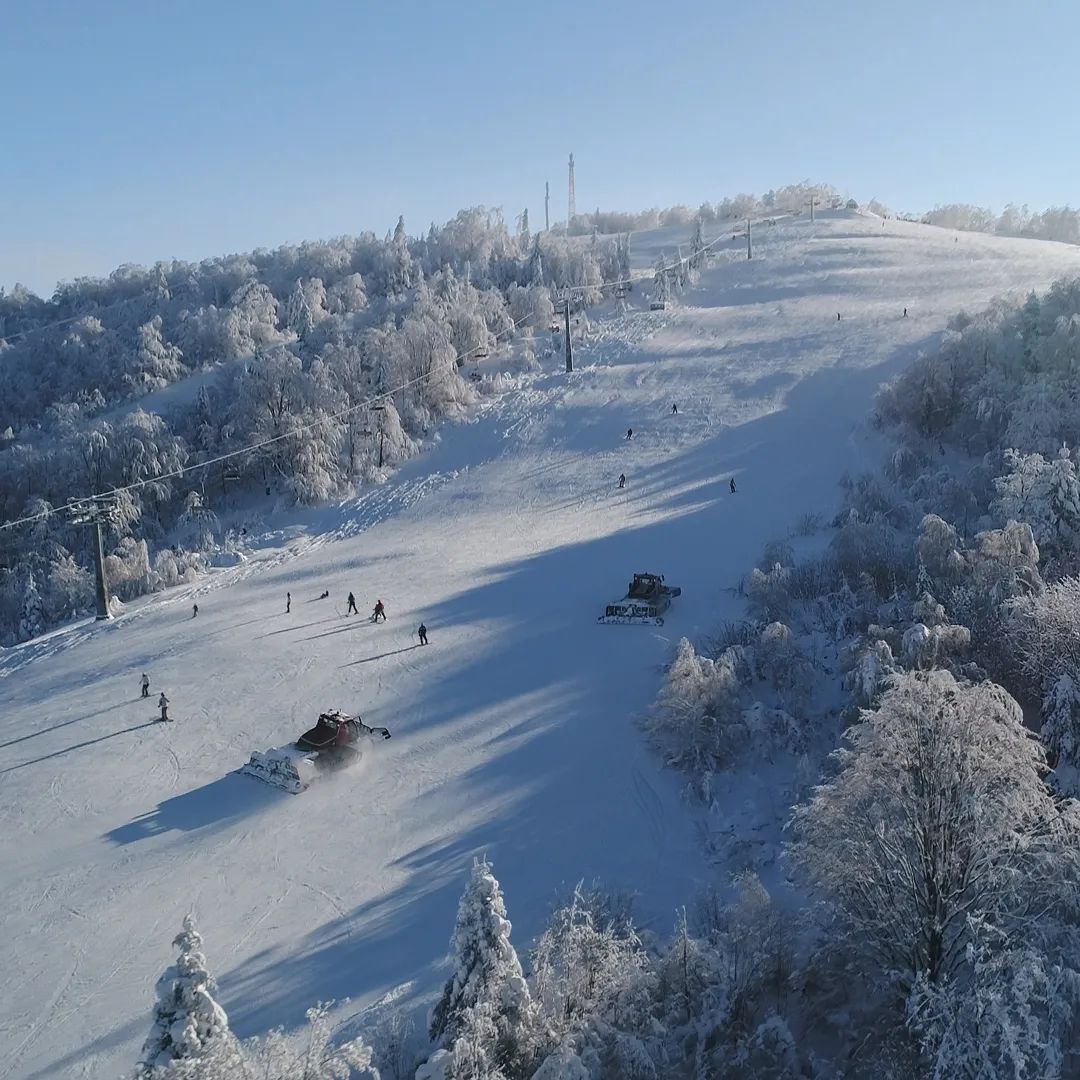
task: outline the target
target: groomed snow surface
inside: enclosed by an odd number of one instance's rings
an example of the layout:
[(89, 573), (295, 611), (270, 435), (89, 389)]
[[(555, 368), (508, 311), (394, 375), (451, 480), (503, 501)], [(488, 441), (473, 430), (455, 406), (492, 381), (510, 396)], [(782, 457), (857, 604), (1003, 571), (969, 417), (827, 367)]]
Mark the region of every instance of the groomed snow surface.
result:
[[(336, 1010), (344, 1021), (381, 1001), (420, 1006), (441, 983), (443, 957), (472, 855), (486, 852), (504, 889), (516, 945), (524, 954), (559, 891), (592, 877), (637, 891), (639, 920), (662, 933), (702, 884), (727, 872), (706, 862), (680, 777), (662, 768), (634, 725), (653, 698), (674, 643), (742, 614), (735, 588), (768, 539), (783, 536), (804, 511), (833, 512), (840, 472), (867, 465), (876, 448), (860, 428), (878, 385), (938, 340), (949, 315), (1012, 290), (1037, 288), (1080, 267), (1080, 249), (840, 213), (757, 228), (752, 263), (728, 236), (715, 263), (667, 311), (652, 313), (636, 291), (628, 313), (593, 317), (591, 340), (577, 344), (577, 372), (567, 377), (559, 354), (441, 438), (388, 483), (340, 506), (277, 519), (252, 560), (216, 574), (194, 590), (174, 590), (132, 606), (112, 624), (82, 623), (0, 654), (0, 895), (5, 985), (0, 1026), (0, 1077), (113, 1077), (132, 1067), (150, 1022), (154, 981), (172, 958), (171, 940), (189, 909), (195, 912), (233, 1029), (242, 1035), (302, 1023), (305, 1008), (321, 998), (353, 999)], [(287, 743), (334, 706), (394, 733), (360, 766), (292, 797), (234, 772), (254, 750)], [(658, 571), (683, 590), (661, 629), (596, 625), (596, 617), (639, 570)], [(634, 237), (643, 270), (668, 239)], [(154, 723), (159, 690), (167, 692), (175, 724)], [(389, 620), (376, 626), (364, 617), (381, 597)], [(348, 591), (356, 593), (362, 617), (344, 617)], [(141, 672), (150, 673), (152, 698), (138, 699)], [(413, 632), (423, 620), (432, 644), (421, 648)]]

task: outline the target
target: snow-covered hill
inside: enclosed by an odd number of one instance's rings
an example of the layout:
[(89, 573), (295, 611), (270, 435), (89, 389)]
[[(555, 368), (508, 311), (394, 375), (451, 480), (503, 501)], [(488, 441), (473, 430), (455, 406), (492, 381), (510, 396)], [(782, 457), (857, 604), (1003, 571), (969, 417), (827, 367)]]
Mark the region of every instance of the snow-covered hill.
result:
[[(1080, 269), (1080, 250), (1056, 244), (994, 238), (842, 212), (755, 229), (755, 260), (728, 234), (713, 265), (667, 312), (646, 312), (636, 292), (629, 313), (595, 320), (570, 377), (553, 356), (383, 485), (340, 507), (280, 519), (255, 559), (213, 577), (193, 592), (174, 590), (137, 605), (110, 625), (81, 624), (0, 654), (0, 905), (7, 988), (0, 1023), (0, 1077), (114, 1076), (131, 1065), (148, 1026), (153, 982), (170, 958), (169, 942), (188, 909), (196, 910), (223, 1001), (239, 1034), (298, 1023), (316, 999), (352, 997), (343, 1017), (389, 995), (408, 1005), (434, 990), (470, 855), (487, 852), (503, 885), (519, 950), (538, 932), (556, 890), (593, 876), (637, 891), (640, 918), (662, 932), (699, 886), (724, 870), (707, 864), (678, 777), (661, 769), (633, 724), (653, 697), (673, 642), (741, 613), (734, 587), (767, 540), (783, 534), (801, 513), (834, 507), (837, 476), (875, 451), (858, 427), (878, 385), (938, 338), (950, 314)], [(290, 741), (329, 706), (357, 712), (395, 736), (359, 767), (293, 798), (233, 772), (254, 749)], [(656, 570), (684, 589), (662, 629), (596, 626), (595, 618), (636, 570)], [(142, 671), (171, 698), (175, 724), (155, 724), (153, 703), (137, 696)], [(636, 236), (635, 261), (644, 269), (677, 238)], [(386, 602), (386, 625), (343, 615), (350, 589), (363, 607)], [(432, 643), (421, 649), (413, 632), (423, 619)]]

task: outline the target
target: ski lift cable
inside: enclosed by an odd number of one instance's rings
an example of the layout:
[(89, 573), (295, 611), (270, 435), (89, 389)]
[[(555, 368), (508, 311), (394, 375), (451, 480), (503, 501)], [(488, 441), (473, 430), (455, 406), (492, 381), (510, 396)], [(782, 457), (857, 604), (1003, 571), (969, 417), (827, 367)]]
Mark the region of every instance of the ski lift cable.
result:
[[(25, 524), (69, 512), (95, 499), (106, 499), (167, 480), (181, 477), (195, 471), (237, 458), (256, 450), (294, 437), (303, 432), (391, 399), (394, 394), (431, 378), (437, 373), (436, 369), (406, 381), (398, 386), (367, 398), (356, 404), (294, 428), (287, 432), (252, 443), (241, 448), (218, 455), (212, 458), (142, 479), (138, 481), (89, 496), (72, 498), (62, 505), (45, 511), (0, 523), (0, 532)], [(510, 325), (494, 335), (495, 342), (513, 331), (529, 318), (525, 316), (511, 321)], [(463, 362), (485, 350), (487, 345), (477, 345), (457, 358)]]

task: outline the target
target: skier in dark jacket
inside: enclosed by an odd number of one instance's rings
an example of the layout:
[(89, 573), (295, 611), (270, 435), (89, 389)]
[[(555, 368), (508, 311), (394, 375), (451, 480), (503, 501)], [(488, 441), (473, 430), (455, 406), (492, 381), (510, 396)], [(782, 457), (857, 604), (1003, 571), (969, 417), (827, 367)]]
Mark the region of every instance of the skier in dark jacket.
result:
[(167, 709), (169, 702), (164, 692), (162, 692), (159, 698), (158, 704), (161, 711), (161, 721), (171, 721), (167, 713)]
[(372, 620), (378, 623), (380, 616), (385, 623), (386, 620), (385, 609), (382, 601), (378, 600), (374, 608)]
[(632, 427), (627, 429), (626, 438), (627, 440), (631, 440), (633, 435)]
[(287, 592), (286, 612), (287, 614), (291, 612), (291, 592)]
[(671, 411), (672, 415), (674, 415), (678, 413), (678, 408), (677, 403), (673, 403)]
[(623, 489), (625, 487), (626, 479), (625, 474), (620, 474), (618, 481), (618, 485), (619, 489)]
[(428, 644), (427, 629), (425, 625), (421, 623), (418, 629), (418, 633), (420, 644), (425, 646)]
[(736, 488), (736, 483), (734, 477), (731, 477), (730, 482), (730, 489), (731, 493), (735, 493), (737, 489)]
[(347, 614), (358, 613), (358, 609), (356, 603), (354, 595), (350, 592), (347, 599)]
[(193, 613), (192, 618), (197, 617), (199, 610), (197, 602), (193, 604)]

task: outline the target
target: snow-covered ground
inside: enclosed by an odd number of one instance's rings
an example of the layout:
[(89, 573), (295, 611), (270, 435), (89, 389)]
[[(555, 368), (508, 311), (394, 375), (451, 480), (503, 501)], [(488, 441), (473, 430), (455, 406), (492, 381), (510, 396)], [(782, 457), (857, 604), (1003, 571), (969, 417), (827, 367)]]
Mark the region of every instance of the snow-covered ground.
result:
[[(133, 606), (111, 625), (80, 624), (0, 654), (0, 903), (6, 988), (0, 1019), (0, 1077), (114, 1076), (131, 1066), (148, 1027), (153, 989), (185, 912), (195, 910), (233, 1027), (242, 1035), (297, 1022), (316, 999), (352, 997), (343, 1018), (387, 996), (408, 1006), (434, 990), (471, 855), (486, 852), (504, 889), (519, 951), (541, 927), (556, 890), (593, 876), (637, 891), (640, 919), (661, 932), (701, 884), (724, 871), (707, 864), (679, 777), (661, 769), (633, 724), (652, 699), (673, 643), (741, 613), (734, 589), (767, 540), (784, 534), (801, 513), (835, 506), (837, 477), (875, 451), (859, 428), (878, 385), (938, 338), (949, 314), (1080, 269), (1078, 248), (960, 233), (844, 212), (756, 229), (754, 261), (739, 260), (737, 240), (667, 312), (632, 311), (596, 321), (569, 377), (558, 356), (442, 437), (387, 484), (339, 507), (292, 515), (248, 563)], [(329, 706), (357, 712), (394, 733), (364, 764), (293, 798), (234, 772), (254, 749), (290, 741)], [(684, 589), (662, 629), (596, 626), (595, 619), (636, 570), (656, 570)], [(141, 672), (171, 698), (175, 724), (156, 724), (154, 702), (137, 698)], [(383, 598), (390, 616), (385, 626), (343, 616), (350, 589), (364, 610)], [(642, 237), (637, 262), (648, 267), (668, 240)], [(421, 649), (413, 632), (423, 619), (432, 643)]]

